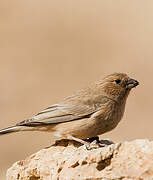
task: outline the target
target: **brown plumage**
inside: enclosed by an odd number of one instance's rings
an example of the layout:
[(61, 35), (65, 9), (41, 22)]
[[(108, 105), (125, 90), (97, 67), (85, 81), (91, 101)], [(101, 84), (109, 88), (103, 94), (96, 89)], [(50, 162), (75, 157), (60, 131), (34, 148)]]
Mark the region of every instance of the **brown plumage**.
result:
[(46, 109), (42, 111), (32, 118), (26, 120), (19, 123), (14, 126), (4, 129), (0, 131), (0, 135), (9, 133), (13, 132), (24, 131), (44, 131), (51, 132), (55, 136), (62, 138), (66, 138), (76, 140), (83, 143), (85, 142), (80, 139), (83, 139), (99, 135), (109, 131), (115, 128), (120, 121), (124, 113), (125, 106), (126, 100), (128, 96), (131, 89), (139, 84), (136, 80), (129, 78), (126, 74), (122, 73), (114, 73), (84, 89), (79, 91), (75, 94), (71, 96), (66, 98), (61, 102), (59, 104), (55, 104)]

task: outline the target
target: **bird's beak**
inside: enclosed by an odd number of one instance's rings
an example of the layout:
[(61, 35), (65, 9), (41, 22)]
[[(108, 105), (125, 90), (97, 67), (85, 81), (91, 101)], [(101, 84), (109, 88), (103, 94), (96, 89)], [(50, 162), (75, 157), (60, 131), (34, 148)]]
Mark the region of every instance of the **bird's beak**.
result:
[(129, 79), (127, 82), (127, 85), (126, 85), (128, 89), (130, 89), (137, 86), (138, 84), (139, 86), (139, 82), (137, 80), (133, 79)]

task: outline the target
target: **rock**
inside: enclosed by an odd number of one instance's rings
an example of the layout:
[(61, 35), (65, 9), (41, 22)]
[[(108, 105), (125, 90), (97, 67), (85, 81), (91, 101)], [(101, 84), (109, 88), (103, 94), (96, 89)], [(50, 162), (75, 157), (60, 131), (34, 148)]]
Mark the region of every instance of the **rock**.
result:
[(56, 144), (48, 148), (40, 150), (40, 151), (32, 155), (24, 160), (19, 161), (13, 164), (11, 168), (7, 172), (7, 180), (153, 180), (153, 140), (152, 142), (146, 139), (136, 140), (129, 142), (119, 143), (108, 145), (104, 147), (94, 148), (88, 151), (85, 146), (80, 146), (80, 144), (71, 141), (67, 141), (63, 140), (56, 142)]

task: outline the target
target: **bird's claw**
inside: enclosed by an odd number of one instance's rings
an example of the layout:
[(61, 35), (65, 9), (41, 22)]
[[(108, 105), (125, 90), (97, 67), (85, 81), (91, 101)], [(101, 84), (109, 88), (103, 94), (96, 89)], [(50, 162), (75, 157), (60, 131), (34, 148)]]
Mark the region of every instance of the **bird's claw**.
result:
[(98, 141), (95, 140), (94, 141), (85, 145), (86, 149), (89, 150), (96, 149), (102, 146), (98, 145), (100, 144), (96, 142)]
[(97, 135), (96, 137), (88, 138), (87, 140), (88, 144), (85, 144), (86, 149), (88, 150), (95, 149), (101, 147), (105, 147), (109, 145), (114, 144), (114, 142), (110, 140), (99, 140), (99, 138)]

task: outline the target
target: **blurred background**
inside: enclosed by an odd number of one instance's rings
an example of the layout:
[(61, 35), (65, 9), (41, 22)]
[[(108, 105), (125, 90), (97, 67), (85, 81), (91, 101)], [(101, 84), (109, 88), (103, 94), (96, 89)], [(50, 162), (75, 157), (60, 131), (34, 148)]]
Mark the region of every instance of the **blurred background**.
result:
[[(139, 138), (147, 138), (152, 140), (153, 130), (152, 132), (153, 100), (152, 96), (153, 88), (152, 78), (153, 76), (153, 1), (137, 0), (132, 1), (112, 0), (79, 0), (75, 1), (67, 0), (28, 0), (24, 1), (18, 0), (11, 1), (7, 0), (1, 0), (0, 3), (0, 115), (0, 129), (10, 126), (33, 115), (52, 104), (56, 103), (77, 90), (102, 77), (114, 72), (124, 72), (136, 79), (140, 82), (140, 86), (133, 90), (130, 95), (127, 102), (126, 111), (122, 120), (118, 127), (113, 131), (102, 136), (103, 139), (108, 138), (116, 142), (132, 140)], [(33, 133), (24, 132), (12, 134), (0, 137), (0, 179), (5, 179), (6, 170), (15, 162), (25, 158), (35, 152), (50, 145), (54, 140), (50, 134), (37, 132)]]

